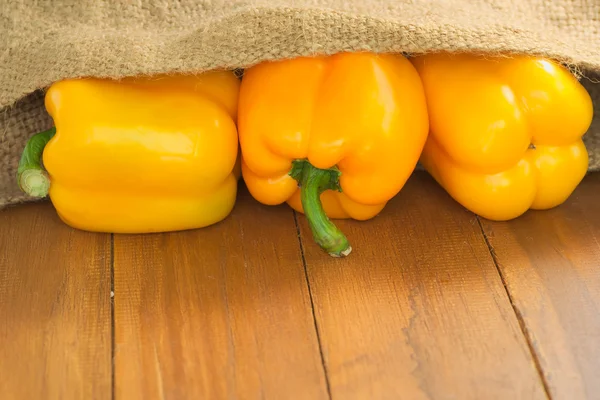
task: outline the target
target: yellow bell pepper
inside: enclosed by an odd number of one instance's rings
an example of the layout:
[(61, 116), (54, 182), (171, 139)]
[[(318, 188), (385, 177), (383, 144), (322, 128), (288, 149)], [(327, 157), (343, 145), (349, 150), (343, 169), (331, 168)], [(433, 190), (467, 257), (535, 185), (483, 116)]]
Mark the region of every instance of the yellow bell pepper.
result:
[(420, 74), (426, 93), (430, 123), (430, 133), (420, 161), (424, 167), (452, 198), (476, 214), (491, 220), (508, 220), (518, 217), (530, 209), (542, 210), (560, 205), (569, 197), (586, 173), (588, 166), (588, 155), (582, 139), (592, 120), (593, 110), (591, 98), (585, 89), (568, 70), (556, 62), (542, 58), (525, 56), (498, 57), (458, 54), (433, 53), (411, 59)]
[(236, 169), (239, 178), (241, 164), (236, 124), (240, 80), (230, 71), (212, 71), (198, 75), (185, 75), (142, 77), (114, 80), (90, 78), (65, 80), (54, 83), (46, 92), (45, 105), (56, 126), (32, 137), (25, 147), (18, 169), (18, 182), (23, 191), (35, 197), (49, 196), (59, 216), (66, 224), (83, 230), (122, 233), (164, 232), (199, 228), (216, 223), (227, 217), (234, 205), (237, 194)]
[(242, 172), (244, 180), (252, 196), (260, 202), (269, 205), (287, 204), (307, 217), (315, 241), (332, 256), (347, 256), (352, 249), (345, 235), (331, 222), (330, 218), (351, 218), (357, 220), (367, 220), (377, 215), (391, 198), (399, 192), (415, 168), (427, 136), (428, 122), (424, 92), (417, 72), (408, 60), (400, 55), (379, 55), (368, 53), (342, 53), (331, 56), (300, 58), (261, 63), (245, 71), (241, 84), (238, 120), (238, 127), (242, 156)]

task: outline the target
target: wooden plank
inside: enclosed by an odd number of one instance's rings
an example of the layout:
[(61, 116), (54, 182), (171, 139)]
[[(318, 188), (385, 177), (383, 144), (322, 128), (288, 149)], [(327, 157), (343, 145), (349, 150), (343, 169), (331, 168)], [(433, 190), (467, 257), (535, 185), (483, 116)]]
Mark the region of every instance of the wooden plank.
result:
[(40, 399), (106, 399), (111, 397), (111, 317), (110, 292), (110, 235), (88, 233), (71, 229), (61, 222), (49, 202), (0, 210), (0, 395), (3, 400)]
[(192, 399), (264, 398), (271, 399), (327, 399), (327, 390), (297, 233), (291, 210), (285, 207), (268, 207), (260, 205), (243, 189), (232, 214), (225, 220), (214, 226), (193, 231), (139, 236), (115, 236), (115, 375), (117, 399), (187, 398)]
[(548, 387), (553, 399), (597, 399), (600, 392), (600, 244), (600, 174), (596, 173), (587, 177), (568, 201), (560, 207), (545, 211), (530, 211), (520, 218), (509, 222), (497, 223), (483, 220), (482, 225), (492, 247), (509, 292), (526, 328), (531, 343), (538, 357)]
[(401, 192), (376, 219), (367, 222), (337, 221), (338, 225), (347, 235), (354, 249), (347, 259), (333, 259), (314, 245), (305, 217), (299, 216), (303, 244), (320, 336), (333, 399), (364, 399), (402, 398), (411, 399), (538, 399), (547, 398), (533, 360), (475, 217), (458, 206), (425, 173), (416, 173)]

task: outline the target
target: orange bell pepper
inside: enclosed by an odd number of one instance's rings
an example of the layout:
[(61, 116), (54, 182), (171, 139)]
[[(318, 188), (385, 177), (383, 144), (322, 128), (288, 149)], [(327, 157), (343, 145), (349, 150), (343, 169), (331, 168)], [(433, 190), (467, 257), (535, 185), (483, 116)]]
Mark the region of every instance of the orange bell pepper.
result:
[(408, 60), (400, 55), (377, 55), (369, 53), (343, 53), (331, 56), (306, 58), (261, 63), (245, 71), (240, 90), (238, 126), (242, 157), (242, 174), (249, 191), (259, 202), (269, 205), (287, 204), (307, 217), (315, 241), (332, 256), (347, 256), (352, 248), (344, 234), (331, 222), (330, 218), (370, 219), (379, 213), (390, 199), (399, 192), (416, 166), (428, 133), (428, 122), (424, 92), (417, 72)]
[(542, 210), (560, 205), (569, 197), (586, 173), (588, 166), (588, 154), (581, 138), (591, 124), (593, 112), (592, 101), (585, 89), (567, 69), (553, 61), (537, 57), (519, 56), (498, 58), (466, 54), (453, 54), (438, 53), (418, 56), (411, 60), (419, 72), (426, 92), (430, 122), (430, 133), (420, 161), (425, 168), (452, 198), (476, 214), (491, 220), (506, 220), (518, 217), (530, 209)]

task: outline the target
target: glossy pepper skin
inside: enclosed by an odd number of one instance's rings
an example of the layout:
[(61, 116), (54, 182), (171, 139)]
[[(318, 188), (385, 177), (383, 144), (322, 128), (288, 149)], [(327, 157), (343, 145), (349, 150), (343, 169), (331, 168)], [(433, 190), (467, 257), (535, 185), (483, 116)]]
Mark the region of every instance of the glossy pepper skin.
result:
[[(346, 238), (332, 226), (328, 218), (366, 220), (377, 215), (391, 198), (399, 192), (413, 171), (427, 137), (428, 123), (425, 96), (418, 74), (409, 61), (401, 55), (377, 55), (369, 53), (342, 53), (331, 56), (299, 58), (259, 64), (245, 71), (240, 91), (238, 125), (242, 156), (242, 172), (244, 180), (254, 198), (267, 205), (289, 204), (292, 208), (307, 215), (315, 240), (333, 256), (346, 256), (351, 249), (348, 243), (331, 244), (331, 241), (343, 242)], [(307, 213), (302, 194), (308, 183), (301, 179), (305, 175), (311, 186), (319, 187), (308, 201), (314, 209)], [(322, 234), (322, 230), (331, 230), (330, 234)]]
[(581, 138), (591, 124), (593, 113), (592, 101), (586, 90), (570, 72), (559, 64), (547, 59), (524, 56), (497, 58), (465, 54), (449, 54), (439, 53), (416, 57), (411, 60), (421, 75), (427, 98), (430, 121), (430, 133), (421, 158), (422, 165), (455, 200), (476, 214), (490, 220), (508, 220), (518, 217), (530, 209), (543, 210), (560, 205), (569, 197), (585, 175), (588, 167), (588, 154)]
[[(45, 105), (55, 124), (56, 133), (43, 148), (43, 163), (50, 181), (48, 194), (61, 219), (70, 226), (89, 231), (132, 233), (175, 231), (205, 227), (220, 221), (229, 215), (237, 197), (237, 178), (240, 173), (236, 120), (240, 81), (232, 72), (213, 71), (199, 75), (159, 76), (118, 80), (88, 79), (65, 80), (53, 84), (46, 93)], [(21, 163), (20, 173), (27, 169), (27, 147)], [(46, 194), (42, 191), (33, 194), (41, 197)], [(40, 174), (32, 180), (38, 183)]]

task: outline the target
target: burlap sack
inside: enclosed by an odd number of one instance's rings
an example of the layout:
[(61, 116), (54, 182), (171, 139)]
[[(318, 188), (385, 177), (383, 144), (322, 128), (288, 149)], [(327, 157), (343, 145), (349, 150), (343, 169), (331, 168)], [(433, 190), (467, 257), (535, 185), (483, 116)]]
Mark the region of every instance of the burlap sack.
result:
[[(519, 52), (544, 55), (562, 60), (584, 75), (582, 80), (595, 98), (596, 110), (600, 107), (600, 91), (594, 71), (600, 70), (600, 0), (252, 0), (1, 0), (0, 9), (0, 206), (24, 200), (15, 183), (16, 165), (26, 139), (32, 134), (53, 125), (43, 107), (43, 89), (53, 81), (68, 77), (91, 76), (116, 77), (174, 71), (200, 71), (217, 67), (242, 68), (264, 60), (343, 51), (407, 52), (412, 53), (440, 50), (469, 50), (489, 52)], [(590, 169), (600, 169), (600, 122), (596, 119), (586, 138), (591, 155)]]

